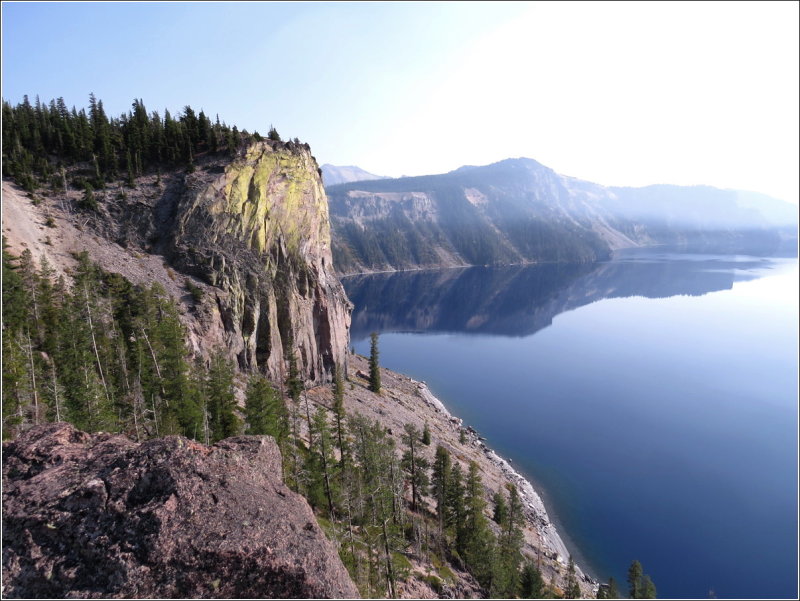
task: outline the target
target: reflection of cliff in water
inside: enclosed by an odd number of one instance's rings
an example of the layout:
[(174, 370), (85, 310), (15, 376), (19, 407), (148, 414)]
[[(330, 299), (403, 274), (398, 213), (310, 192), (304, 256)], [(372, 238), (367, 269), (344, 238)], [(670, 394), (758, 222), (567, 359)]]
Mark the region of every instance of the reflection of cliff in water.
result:
[(627, 253), (610, 262), (590, 264), (555, 264), (494, 268), (483, 267), (356, 276), (342, 279), (347, 293), (355, 306), (352, 318), (351, 336), (353, 340), (364, 339), (371, 332), (452, 332), (516, 336), (530, 335), (548, 326), (557, 314), (606, 298), (637, 296), (660, 298), (678, 295), (699, 296), (713, 291), (730, 289), (734, 281), (758, 277), (752, 268), (769, 266), (767, 259), (683, 255), (655, 254), (652, 250), (647, 253)]

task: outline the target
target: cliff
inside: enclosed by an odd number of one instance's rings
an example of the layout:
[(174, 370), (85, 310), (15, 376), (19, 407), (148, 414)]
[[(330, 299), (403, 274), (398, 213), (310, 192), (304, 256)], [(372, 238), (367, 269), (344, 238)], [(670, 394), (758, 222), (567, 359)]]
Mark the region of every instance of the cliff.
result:
[(276, 445), (269, 437), (236, 437), (208, 447), (180, 437), (167, 437), (138, 444), (121, 435), (83, 433), (62, 422), (33, 428), (13, 442), (3, 444), (3, 543), (4, 597), (161, 598), (303, 598), (358, 597), (358, 593), (332, 544), (326, 539), (306, 501), (281, 483), (281, 457)]
[(534, 161), (501, 163), (484, 168), (464, 168), (445, 174), (343, 184), (326, 188), (330, 197), (336, 268), (340, 273), (479, 265), (501, 265), (536, 262), (593, 261), (609, 257), (609, 247), (602, 231), (596, 231), (591, 222), (574, 218), (566, 206), (569, 200), (556, 173)]
[(227, 345), (236, 354), (241, 368), (261, 368), (275, 378), (279, 378), (291, 340), (300, 369), (309, 381), (319, 382), (331, 373), (335, 364), (344, 362), (348, 339), (350, 305), (333, 271), (327, 201), (315, 160), (306, 146), (265, 142), (251, 145), (218, 175), (213, 167), (196, 176), (187, 178), (186, 188), (174, 207), (174, 216), (159, 243), (165, 254), (178, 269), (196, 276), (222, 292), (216, 299)]
[[(79, 208), (81, 193), (72, 187), (57, 193), (43, 192), (34, 204), (15, 186), (4, 180), (4, 231), (13, 254), (30, 248), (35, 258), (46, 257), (56, 272), (66, 274), (75, 264), (74, 253), (88, 250), (91, 260), (107, 271), (118, 273), (134, 283), (148, 286), (157, 281), (178, 303), (193, 353), (203, 356), (215, 347), (223, 347), (242, 369), (260, 369), (276, 380), (285, 380), (288, 348), (293, 348), (298, 366), (307, 383), (320, 383), (330, 378), (334, 364), (346, 361), (351, 306), (333, 271), (328, 206), (317, 164), (307, 145), (264, 140), (250, 144), (232, 158), (222, 154), (196, 156), (196, 168), (190, 173), (178, 170), (138, 177), (134, 189), (116, 181), (94, 195), (98, 200), (95, 212)], [(78, 167), (74, 177), (82, 177)]]

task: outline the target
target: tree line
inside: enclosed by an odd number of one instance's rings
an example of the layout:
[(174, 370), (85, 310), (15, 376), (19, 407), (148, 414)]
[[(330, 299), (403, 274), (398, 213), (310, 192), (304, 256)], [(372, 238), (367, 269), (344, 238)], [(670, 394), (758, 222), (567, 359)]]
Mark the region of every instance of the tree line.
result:
[[(148, 172), (165, 168), (193, 168), (197, 154), (225, 152), (233, 155), (244, 141), (264, 139), (256, 130), (252, 134), (221, 122), (217, 114), (213, 120), (202, 110), (198, 112), (188, 105), (176, 116), (165, 110), (163, 116), (157, 111), (148, 112), (141, 99), (134, 99), (130, 111), (115, 117), (108, 117), (101, 100), (90, 94), (88, 112), (84, 109), (68, 108), (62, 97), (42, 103), (37, 96), (32, 104), (27, 95), (16, 107), (4, 100), (2, 110), (3, 177), (11, 177), (31, 194), (39, 187), (49, 187), (56, 191), (64, 191), (68, 185), (67, 168), (77, 164), (89, 164), (85, 179), (94, 189), (102, 189), (109, 182), (123, 178), (132, 186), (136, 178)], [(280, 141), (280, 134), (271, 126), (267, 138)], [(83, 181), (72, 184), (83, 189)]]
[(221, 352), (213, 354), (208, 365), (193, 360), (185, 342), (186, 332), (179, 319), (178, 308), (160, 285), (136, 286), (118, 274), (104, 272), (91, 262), (86, 252), (79, 253), (70, 280), (57, 275), (44, 257), (37, 266), (29, 249), (16, 258), (3, 247), (3, 435), (12, 438), (22, 429), (48, 421), (68, 421), (84, 431), (122, 431), (136, 440), (176, 433), (209, 443), (237, 433), (240, 426), (235, 411), (233, 368)]

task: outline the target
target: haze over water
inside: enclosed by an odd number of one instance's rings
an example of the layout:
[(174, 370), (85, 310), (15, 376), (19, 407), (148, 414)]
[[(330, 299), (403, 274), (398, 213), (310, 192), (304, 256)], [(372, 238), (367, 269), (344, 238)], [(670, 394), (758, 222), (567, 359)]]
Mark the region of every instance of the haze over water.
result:
[(640, 250), (622, 254), (614, 261), (596, 265), (549, 265), (525, 268), (473, 269), (366, 276), (344, 279), (345, 287), (354, 303), (353, 342), (358, 353), (369, 354), (369, 331), (380, 331), (381, 365), (426, 381), (448, 408), (487, 437), (487, 443), (533, 480), (578, 561), (603, 582), (612, 574), (624, 592), (627, 566), (638, 558), (664, 598), (795, 598), (797, 594), (797, 439), (798, 271), (796, 259), (674, 254)]

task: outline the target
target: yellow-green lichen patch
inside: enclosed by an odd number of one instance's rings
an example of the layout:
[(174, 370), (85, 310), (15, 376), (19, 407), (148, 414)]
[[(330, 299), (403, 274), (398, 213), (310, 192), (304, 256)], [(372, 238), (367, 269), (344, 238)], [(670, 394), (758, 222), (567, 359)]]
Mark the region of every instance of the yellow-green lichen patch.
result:
[[(222, 210), (232, 215), (240, 215), (242, 214), (250, 196), (250, 183), (254, 170), (252, 166), (248, 165), (236, 165), (231, 167), (228, 173), (228, 182), (225, 189), (225, 195), (226, 205)], [(230, 232), (233, 233), (241, 233), (239, 232)]]
[(290, 253), (299, 252), (304, 242), (321, 242), (323, 246), (329, 244), (328, 209), (325, 194), (308, 153), (273, 149), (267, 144), (254, 144), (247, 149), (244, 157), (228, 166), (224, 180), (224, 190), (218, 191), (217, 200), (211, 203), (213, 213), (225, 215), (223, 231), (238, 238), (260, 253), (267, 253), (281, 237)]

